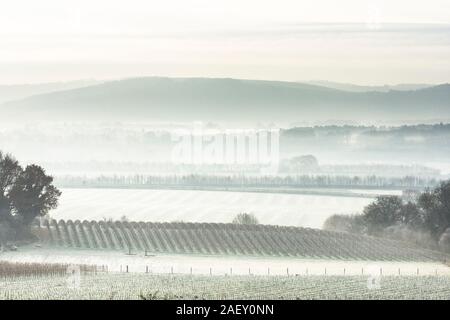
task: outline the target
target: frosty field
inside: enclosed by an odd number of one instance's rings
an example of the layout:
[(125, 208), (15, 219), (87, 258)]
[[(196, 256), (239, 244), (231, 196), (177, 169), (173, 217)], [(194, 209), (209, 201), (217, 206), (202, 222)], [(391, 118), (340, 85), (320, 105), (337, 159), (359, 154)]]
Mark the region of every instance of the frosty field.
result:
[(97, 266), (99, 271), (74, 275), (69, 271), (65, 274), (37, 276), (0, 277), (0, 299), (85, 299), (118, 300), (155, 299), (450, 299), (450, 268), (442, 263), (430, 262), (352, 261), (339, 260), (255, 257), (234, 257), (190, 255), (167, 255), (161, 254), (153, 256), (135, 255), (100, 250), (72, 250), (35, 248), (22, 248), (20, 252), (6, 252), (0, 254), (0, 261), (25, 263), (60, 264), (74, 267), (79, 264)]
[(218, 256), (161, 254), (147, 257), (142, 254), (129, 255), (116, 251), (94, 250), (85, 250), (79, 249), (75, 250), (36, 248), (29, 247), (17, 252), (10, 252), (0, 253), (0, 261), (27, 263), (52, 263), (106, 266), (110, 272), (126, 272), (127, 268), (129, 273), (182, 274), (213, 275), (246, 275), (250, 273), (254, 275), (338, 275), (359, 275), (380, 274), (380, 270), (383, 275), (427, 275), (431, 276), (440, 275), (450, 276), (450, 267), (438, 262), (421, 262), (352, 260), (310, 259), (282, 257), (234, 257)]
[(375, 286), (371, 284), (370, 277), (360, 276), (279, 276), (275, 277), (259, 276), (209, 276), (130, 274), (117, 273), (115, 274), (102, 274), (82, 276), (77, 286), (71, 286), (70, 277), (55, 276), (32, 278), (17, 278), (5, 280), (0, 280), (0, 299), (98, 299), (113, 300), (146, 299), (150, 300), (159, 299), (286, 299), (438, 299), (450, 299), (450, 276), (387, 276), (378, 278)]
[(353, 197), (292, 194), (277, 194), (242, 192), (179, 190), (142, 190), (120, 189), (63, 189), (59, 207), (51, 213), (52, 219), (93, 220), (112, 219), (117, 220), (124, 216), (133, 221), (166, 222), (178, 221), (191, 222), (206, 222), (227, 223), (232, 221), (235, 215), (242, 212), (253, 213), (258, 219), (261, 224), (283, 225), (321, 228), (325, 220), (330, 216), (336, 213), (358, 213), (373, 199)]

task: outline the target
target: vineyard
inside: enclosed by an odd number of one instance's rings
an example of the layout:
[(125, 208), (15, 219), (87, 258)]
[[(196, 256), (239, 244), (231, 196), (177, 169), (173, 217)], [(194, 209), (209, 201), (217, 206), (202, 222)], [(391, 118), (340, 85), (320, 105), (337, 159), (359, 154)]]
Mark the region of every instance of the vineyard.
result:
[(44, 246), (66, 248), (77, 248), (103, 250), (115, 250), (129, 253), (170, 254), (188, 254), (234, 256), (296, 257), (302, 258), (342, 260), (413, 261), (444, 261), (446, 257), (438, 252), (418, 248), (411, 244), (385, 239), (305, 228), (262, 225), (249, 225), (202, 223), (162, 223), (107, 221), (67, 221), (45, 220), (42, 224), (34, 227), (34, 231)]
[(67, 284), (70, 278), (61, 276), (47, 276), (35, 278), (14, 278), (7, 281), (0, 280), (0, 299), (126, 299), (279, 299), (450, 299), (450, 276), (384, 276), (376, 279), (377, 286), (370, 287), (371, 278), (366, 276), (271, 276), (200, 276), (178, 275), (124, 274), (105, 274), (101, 273), (96, 275), (91, 274), (81, 276), (78, 287), (72, 287)]
[[(12, 263), (4, 261), (0, 261), (0, 278), (7, 279), (11, 278), (20, 277), (31, 277), (54, 276), (59, 276), (67, 274), (68, 267), (70, 266), (66, 264), (44, 263)], [(80, 272), (84, 274), (91, 272), (93, 273), (97, 271), (97, 266), (82, 265), (78, 265)]]
[[(66, 264), (48, 263), (12, 263), (4, 261), (0, 261), (0, 278), (23, 277), (30, 277), (53, 276), (57, 275), (61, 276), (66, 274), (69, 267), (70, 266)], [(97, 266), (79, 265), (76, 267), (78, 267), (81, 273), (86, 274), (90, 272), (97, 272)]]

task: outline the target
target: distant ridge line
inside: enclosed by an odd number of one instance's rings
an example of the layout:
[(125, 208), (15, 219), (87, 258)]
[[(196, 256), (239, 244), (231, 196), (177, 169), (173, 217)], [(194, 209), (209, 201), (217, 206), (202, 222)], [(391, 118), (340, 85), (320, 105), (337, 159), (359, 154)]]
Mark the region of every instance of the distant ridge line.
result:
[(85, 87), (29, 96), (0, 104), (0, 110), (4, 119), (15, 120), (20, 119), (54, 121), (139, 121), (145, 120), (170, 121), (209, 121), (241, 124), (269, 121), (275, 123), (298, 121), (347, 121), (360, 122), (369, 119), (380, 121), (414, 121), (422, 119), (450, 118), (449, 104), (450, 94), (450, 85), (444, 84), (413, 90), (394, 91), (375, 91), (359, 92), (342, 90), (306, 83), (280, 81), (250, 80), (223, 78), (180, 78), (144, 77), (105, 82)]

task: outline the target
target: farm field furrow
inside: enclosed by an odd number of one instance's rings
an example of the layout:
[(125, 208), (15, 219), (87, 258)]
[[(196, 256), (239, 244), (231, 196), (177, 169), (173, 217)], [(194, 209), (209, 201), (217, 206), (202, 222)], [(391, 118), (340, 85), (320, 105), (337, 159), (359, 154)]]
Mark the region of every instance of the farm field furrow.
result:
[[(160, 252), (168, 254), (201, 254), (205, 252), (216, 255), (283, 256), (305, 258), (312, 254), (318, 258), (342, 260), (357, 259), (365, 260), (406, 261), (445, 261), (449, 257), (442, 253), (424, 249), (409, 243), (380, 238), (365, 236), (360, 236), (356, 244), (351, 234), (305, 228), (300, 228), (277, 226), (202, 223), (187, 223), (183, 222), (165, 223), (153, 223), (117, 221), (106, 224), (95, 221), (68, 221), (44, 220), (32, 228), (42, 244), (49, 247), (72, 248), (78, 247), (78, 242), (72, 241), (67, 226), (76, 225), (76, 234), (83, 239), (81, 247), (85, 249), (107, 249), (100, 245), (99, 235), (111, 231), (116, 235), (121, 245), (116, 246), (112, 244), (108, 249), (122, 251), (135, 254), (145, 252), (155, 253)], [(155, 246), (148, 243), (143, 233), (139, 232), (143, 224), (147, 226), (147, 231), (154, 233), (154, 237), (160, 243), (166, 243), (165, 248), (160, 251), (155, 250)], [(199, 247), (195, 249), (188, 244), (196, 239), (202, 239)], [(225, 232), (229, 237), (224, 237)], [(297, 232), (287, 232), (293, 230)]]

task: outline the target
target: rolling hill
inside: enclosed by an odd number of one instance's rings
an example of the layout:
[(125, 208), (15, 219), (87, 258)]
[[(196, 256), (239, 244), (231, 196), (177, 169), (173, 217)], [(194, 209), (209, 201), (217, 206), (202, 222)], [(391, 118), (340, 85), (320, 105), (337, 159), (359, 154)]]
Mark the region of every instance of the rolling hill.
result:
[(306, 83), (345, 91), (356, 92), (369, 92), (374, 91), (378, 92), (399, 91), (407, 91), (418, 90), (426, 88), (433, 86), (429, 84), (402, 84), (392, 85), (370, 86), (358, 85), (346, 83), (342, 83), (329, 81), (323, 81), (319, 80), (317, 81), (307, 81)]
[(403, 242), (352, 234), (342, 233), (305, 228), (264, 225), (247, 225), (204, 223), (188, 223), (180, 222), (164, 223), (105, 221), (93, 221), (51, 220), (34, 227), (34, 232), (44, 245), (54, 247), (77, 248), (107, 250), (117, 250), (127, 252), (147, 252), (161, 254), (186, 254), (256, 256), (278, 256), (321, 259), (408, 261), (445, 261), (446, 255), (442, 253), (428, 250)]
[(350, 92), (314, 85), (289, 82), (208, 78), (171, 78), (147, 77), (113, 81), (86, 87), (32, 96), (27, 98), (2, 104), (0, 110), (3, 119), (16, 120), (49, 120), (70, 121), (74, 120), (89, 121), (97, 120), (112, 121), (208, 121), (242, 123), (254, 123), (261, 121), (284, 123), (295, 121), (319, 121), (342, 120), (367, 122), (372, 121), (403, 120), (407, 121), (450, 118), (450, 85), (446, 84), (410, 91), (366, 92)]

